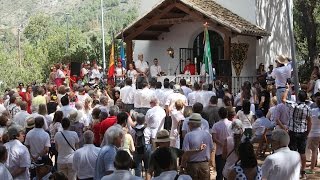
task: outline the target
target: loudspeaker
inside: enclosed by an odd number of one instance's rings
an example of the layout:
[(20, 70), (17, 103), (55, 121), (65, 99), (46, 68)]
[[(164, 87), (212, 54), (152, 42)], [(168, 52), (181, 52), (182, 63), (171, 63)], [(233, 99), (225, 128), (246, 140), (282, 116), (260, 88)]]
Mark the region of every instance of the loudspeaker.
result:
[(81, 67), (81, 63), (77, 62), (71, 62), (70, 67), (70, 74), (71, 76), (75, 75), (80, 76)]

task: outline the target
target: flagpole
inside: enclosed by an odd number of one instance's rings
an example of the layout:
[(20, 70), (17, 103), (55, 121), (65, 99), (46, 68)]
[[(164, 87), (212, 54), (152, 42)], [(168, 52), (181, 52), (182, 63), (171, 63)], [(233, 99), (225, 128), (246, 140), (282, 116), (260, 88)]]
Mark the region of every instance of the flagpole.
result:
[(291, 46), (292, 64), (293, 71), (294, 87), (296, 95), (298, 93), (300, 88), (299, 87), (298, 73), (297, 68), (296, 59), (296, 55), (295, 42), (293, 32), (292, 24), (291, 24), (289, 0), (286, 0), (286, 6), (287, 18), (289, 29), (289, 33)]
[(103, 69), (105, 73), (106, 65), (105, 50), (105, 38), (104, 23), (104, 15), (103, 4), (103, 0), (101, 0), (101, 23), (102, 29), (101, 27), (102, 35), (102, 49), (103, 55), (102, 53), (103, 57)]

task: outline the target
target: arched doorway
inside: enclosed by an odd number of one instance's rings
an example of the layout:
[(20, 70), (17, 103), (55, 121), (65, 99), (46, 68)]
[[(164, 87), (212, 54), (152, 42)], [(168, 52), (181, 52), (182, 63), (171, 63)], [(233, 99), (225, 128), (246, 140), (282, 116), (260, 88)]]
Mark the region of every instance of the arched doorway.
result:
[[(214, 31), (210, 30), (209, 31), (209, 36), (211, 51), (212, 63), (214, 67), (217, 67), (218, 61), (224, 59), (224, 40), (220, 34)], [(200, 62), (203, 63), (204, 46), (204, 32), (201, 32), (195, 39), (193, 45), (193, 53), (194, 57), (196, 57), (198, 61), (197, 62), (197, 72), (200, 72)]]

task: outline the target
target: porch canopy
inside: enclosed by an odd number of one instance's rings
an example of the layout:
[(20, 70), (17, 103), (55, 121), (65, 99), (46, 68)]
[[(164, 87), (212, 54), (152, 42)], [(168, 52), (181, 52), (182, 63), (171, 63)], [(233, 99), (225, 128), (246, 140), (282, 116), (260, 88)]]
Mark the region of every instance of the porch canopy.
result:
[(116, 36), (119, 40), (123, 37), (127, 45), (126, 52), (128, 62), (132, 62), (133, 58), (132, 40), (158, 40), (158, 37), (163, 33), (170, 32), (170, 27), (176, 24), (191, 22), (208, 22), (209, 26), (213, 27), (225, 35), (224, 42), (225, 40), (225, 58), (230, 58), (230, 54), (231, 36), (238, 35), (253, 36), (259, 38), (270, 35), (270, 33), (255, 25), (220, 5), (212, 0), (162, 0), (147, 13), (132, 23)]

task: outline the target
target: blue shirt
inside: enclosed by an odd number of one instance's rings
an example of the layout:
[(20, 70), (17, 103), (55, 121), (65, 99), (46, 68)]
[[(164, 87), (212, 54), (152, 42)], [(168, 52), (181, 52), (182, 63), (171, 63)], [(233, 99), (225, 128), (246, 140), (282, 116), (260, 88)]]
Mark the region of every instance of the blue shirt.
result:
[(183, 143), (183, 149), (184, 151), (200, 149), (200, 145), (202, 144), (206, 144), (206, 148), (205, 149), (194, 154), (190, 156), (190, 162), (194, 162), (207, 161), (210, 159), (210, 155), (213, 150), (213, 143), (211, 135), (206, 131), (201, 129), (202, 128), (197, 128), (186, 134)]
[(114, 166), (114, 162), (117, 151), (117, 148), (113, 145), (107, 145), (103, 147), (102, 148), (99, 153), (96, 164), (95, 174), (94, 178), (95, 180), (99, 180), (104, 176), (106, 175), (107, 171), (113, 171), (115, 170)]

